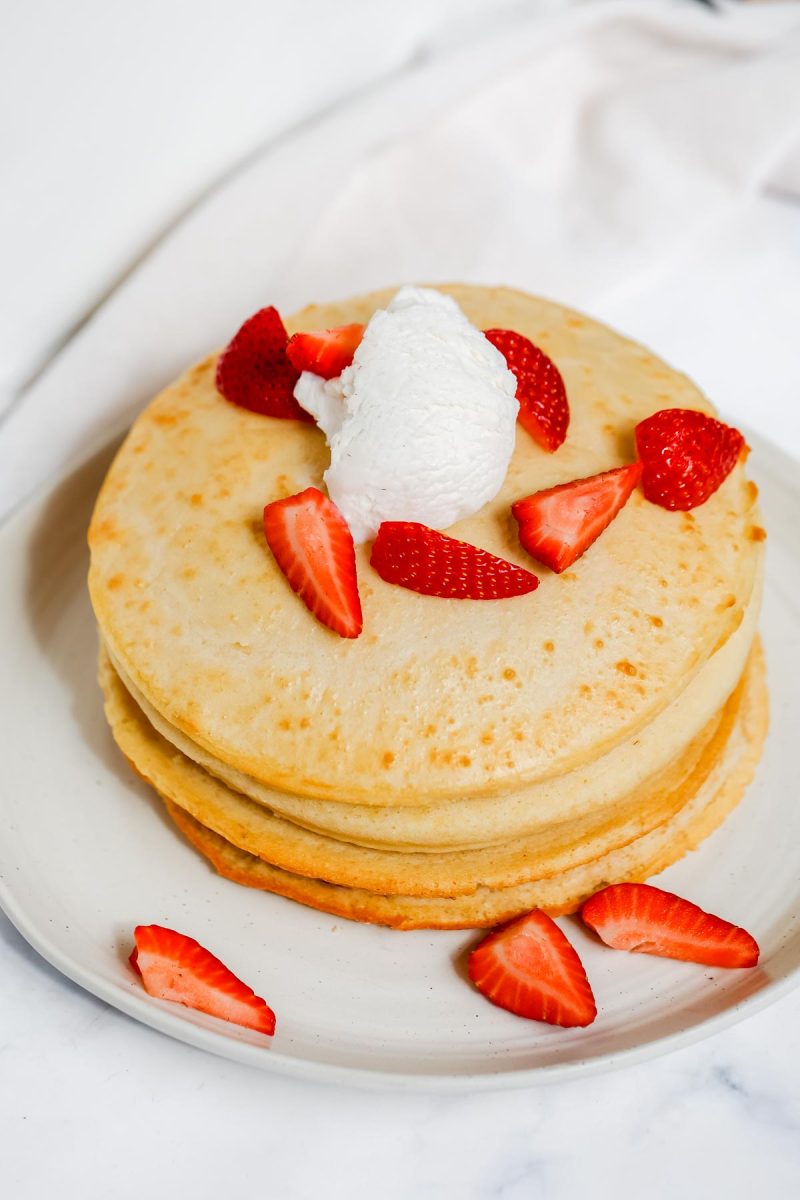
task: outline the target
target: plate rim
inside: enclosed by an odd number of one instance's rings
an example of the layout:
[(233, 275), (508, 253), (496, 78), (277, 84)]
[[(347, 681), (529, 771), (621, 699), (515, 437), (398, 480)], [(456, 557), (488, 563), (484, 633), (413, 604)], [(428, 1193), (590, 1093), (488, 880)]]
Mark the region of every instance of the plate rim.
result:
[[(413, 1072), (332, 1063), (290, 1054), (231, 1037), (225, 1030), (203, 1027), (154, 998), (107, 979), (60, 949), (26, 914), (24, 906), (16, 900), (10, 881), (0, 875), (0, 908), (23, 939), (58, 972), (89, 993), (142, 1024), (180, 1042), (254, 1068), (310, 1082), (372, 1090), (451, 1093), (516, 1089), (599, 1075), (660, 1057), (713, 1037), (784, 998), (800, 984), (800, 959), (757, 991), (686, 1028), (649, 1039), (637, 1045), (565, 1063), (461, 1073)], [(0, 537), (5, 537), (72, 474), (87, 466), (104, 448), (110, 450), (129, 424), (127, 419), (115, 423), (62, 465), (61, 469), (12, 506), (0, 521)], [(747, 443), (790, 490), (800, 494), (800, 461), (766, 437), (744, 428)]]

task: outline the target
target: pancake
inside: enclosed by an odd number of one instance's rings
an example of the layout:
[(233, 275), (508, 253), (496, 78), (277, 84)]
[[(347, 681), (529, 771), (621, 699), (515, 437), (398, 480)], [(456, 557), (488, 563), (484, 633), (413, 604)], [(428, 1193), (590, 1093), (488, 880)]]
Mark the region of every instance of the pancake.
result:
[[(636, 492), (600, 540), (559, 578), (542, 568), (540, 589), (528, 596), (486, 603), (431, 599), (386, 584), (369, 568), (367, 547), (356, 554), (366, 627), (358, 640), (343, 640), (309, 618), (264, 546), (260, 515), (266, 502), (319, 483), (328, 458), (322, 434), (310, 426), (253, 415), (228, 404), (215, 392), (213, 357), (195, 367), (154, 401), (136, 421), (108, 474), (92, 520), (90, 591), (103, 638), (127, 678), (167, 723), (218, 761), (269, 788), (299, 797), (385, 808), (499, 794), (578, 770), (635, 736), (669, 706), (743, 622), (758, 584), (762, 548), (755, 489), (738, 464), (712, 499), (689, 514), (667, 513)], [(504, 326), (528, 335), (555, 359), (566, 381), (572, 416), (569, 437), (557, 454), (547, 455), (521, 430), (504, 486), (494, 500), (447, 532), (526, 565), (508, 509), (513, 498), (631, 460), (633, 426), (659, 408), (677, 406), (714, 411), (694, 385), (641, 347), (581, 315), (508, 289), (447, 287), (477, 327)], [(306, 309), (286, 324), (292, 329), (364, 320), (392, 294), (386, 291), (337, 305)]]
[(338, 916), (403, 929), (461, 929), (493, 925), (537, 907), (554, 916), (575, 912), (586, 899), (610, 882), (641, 881), (650, 878), (694, 849), (717, 828), (742, 797), (751, 780), (766, 737), (768, 705), (762, 655), (756, 651), (743, 681), (737, 714), (723, 752), (701, 786), (679, 812), (656, 829), (593, 862), (542, 880), (506, 889), (477, 888), (473, 894), (449, 899), (371, 893), (363, 889), (344, 887), (282, 870), (224, 840), (172, 801), (166, 800), (167, 811), (177, 826), (195, 848), (204, 854), (218, 873), (235, 883), (270, 892)]
[(704, 665), (679, 698), (643, 730), (585, 768), (498, 795), (408, 806), (364, 806), (311, 800), (270, 789), (222, 763), (174, 728), (149, 704), (106, 649), (104, 653), (150, 725), (183, 754), (240, 793), (267, 807), (270, 811), (312, 831), (378, 849), (423, 851), (465, 849), (504, 843), (613, 805), (620, 809), (628, 796), (636, 796), (686, 751), (687, 739), (699, 738), (706, 724), (716, 717), (740, 678), (752, 644), (761, 588), (738, 631)]
[[(100, 678), (111, 732), (133, 768), (157, 790), (177, 826), (223, 875), (242, 884), (280, 894), (335, 914), (402, 928), (455, 928), (491, 924), (534, 907), (568, 913), (605, 883), (646, 878), (697, 845), (741, 798), (762, 748), (768, 718), (763, 662), (756, 635), (762, 588), (764, 547), (755, 487), (740, 461), (709, 501), (689, 512), (667, 512), (635, 492), (607, 530), (572, 567), (558, 576), (537, 564), (538, 591), (508, 600), (474, 602), (428, 597), (385, 583), (369, 565), (369, 546), (355, 550), (365, 628), (358, 639), (343, 639), (313, 619), (292, 591), (264, 542), (263, 505), (320, 483), (329, 457), (322, 434), (312, 425), (257, 415), (227, 403), (214, 388), (216, 356), (210, 356), (161, 393), (136, 420), (108, 473), (91, 520), (89, 588), (101, 639)], [(572, 310), (507, 289), (446, 287), (478, 328), (506, 327), (527, 335), (554, 358), (566, 381), (572, 415), (568, 438), (556, 454), (545, 453), (521, 427), (505, 481), (497, 497), (447, 532), (530, 568), (510, 513), (511, 502), (531, 492), (629, 463), (636, 423), (663, 407), (714, 410), (691, 382), (636, 344)], [(311, 306), (286, 322), (290, 331), (365, 321), (394, 294), (389, 290), (334, 305)]]
[(105, 698), (106, 712), (115, 740), (137, 772), (165, 798), (175, 803), (208, 828), (248, 852), (286, 870), (340, 884), (390, 894), (401, 890), (408, 895), (447, 896), (470, 894), (479, 886), (507, 888), (519, 883), (542, 879), (591, 861), (640, 837), (678, 812), (710, 774), (729, 737), (740, 706), (742, 684), (676, 762), (647, 782), (647, 786), (600, 810), (590, 810), (571, 821), (547, 825), (532, 836), (477, 850), (416, 853), (370, 849), (314, 833), (278, 817), (232, 790), (177, 751), (147, 721), (106, 660), (101, 662), (100, 676)]

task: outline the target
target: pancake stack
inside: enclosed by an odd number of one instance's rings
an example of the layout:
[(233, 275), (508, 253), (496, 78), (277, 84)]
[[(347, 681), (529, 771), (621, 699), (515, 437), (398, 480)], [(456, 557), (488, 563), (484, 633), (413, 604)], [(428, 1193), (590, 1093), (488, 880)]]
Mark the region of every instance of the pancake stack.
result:
[[(356, 548), (365, 631), (355, 640), (342, 639), (315, 621), (293, 593), (265, 544), (261, 516), (265, 503), (320, 484), (329, 457), (323, 437), (313, 425), (252, 414), (225, 402), (214, 386), (216, 356), (201, 362), (155, 399), (136, 421), (107, 475), (92, 519), (90, 589), (101, 637), (100, 678), (112, 734), (135, 770), (155, 787), (180, 831), (226, 877), (342, 916), (402, 928), (457, 928), (490, 925), (533, 908), (564, 914), (606, 883), (647, 878), (695, 847), (739, 801), (753, 773), (766, 733), (767, 707), (763, 665), (756, 634), (764, 545), (754, 487), (740, 462), (709, 501), (688, 513), (670, 512), (646, 501), (638, 489), (599, 540), (559, 577), (531, 561), (519, 544), (509, 505), (521, 496), (632, 461), (634, 425), (665, 406), (714, 411), (694, 385), (637, 344), (570, 310), (506, 289), (446, 286), (477, 328), (509, 328), (527, 336), (555, 360), (565, 380), (572, 413), (568, 439), (556, 454), (546, 454), (521, 428), (504, 486), (493, 501), (446, 532), (536, 571), (541, 586), (529, 595), (483, 602), (426, 597), (386, 583), (369, 566), (369, 545)], [(333, 305), (310, 307), (285, 322), (290, 331), (364, 322), (393, 295), (389, 290)]]

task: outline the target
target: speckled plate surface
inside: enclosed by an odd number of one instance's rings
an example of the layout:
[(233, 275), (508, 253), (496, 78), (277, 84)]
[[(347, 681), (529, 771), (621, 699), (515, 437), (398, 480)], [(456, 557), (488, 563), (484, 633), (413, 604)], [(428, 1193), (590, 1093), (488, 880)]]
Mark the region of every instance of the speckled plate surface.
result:
[[(175, 833), (153, 793), (134, 779), (107, 732), (95, 677), (96, 632), (85, 588), (85, 534), (92, 503), (112, 451), (106, 448), (6, 523), (0, 534), (4, 579), (0, 608), (3, 654), (0, 903), (22, 934), (54, 966), (102, 999), (168, 1035), (263, 1069), (332, 1082), (442, 1090), (521, 1085), (607, 1069), (702, 1039), (775, 999), (800, 980), (800, 809), (796, 796), (796, 744), (800, 718), (800, 549), (797, 536), (800, 466), (754, 437), (753, 474), (759, 483), (770, 537), (762, 633), (766, 644), (773, 722), (758, 774), (739, 810), (696, 852), (659, 877), (658, 882), (749, 928), (762, 944), (762, 964), (752, 972), (725, 972), (602, 948), (574, 918), (560, 921), (583, 959), (601, 1011), (588, 1030), (559, 1030), (515, 1018), (482, 1001), (465, 980), (464, 957), (476, 937), (462, 933), (402, 933), (340, 921), (273, 896), (252, 892), (217, 877)], [(274, 1040), (147, 997), (127, 963), (135, 923), (160, 922), (194, 935), (264, 996), (277, 1013), (278, 1029)]]

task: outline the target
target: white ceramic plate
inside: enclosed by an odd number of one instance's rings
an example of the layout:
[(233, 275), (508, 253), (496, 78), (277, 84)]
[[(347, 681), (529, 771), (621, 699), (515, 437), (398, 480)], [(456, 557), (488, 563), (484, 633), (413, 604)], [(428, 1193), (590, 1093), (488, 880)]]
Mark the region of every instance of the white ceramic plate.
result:
[[(152, 792), (135, 780), (107, 732), (95, 679), (96, 634), (85, 588), (85, 534), (92, 503), (111, 454), (107, 448), (6, 524), (0, 535), (3, 578), (0, 612), (5, 684), (0, 705), (4, 771), (0, 789), (0, 903), (22, 934), (58, 970), (111, 1004), (168, 1035), (257, 1067), (311, 1078), (385, 1086), (446, 1089), (510, 1086), (593, 1072), (660, 1053), (706, 1036), (775, 999), (797, 982), (800, 971), (800, 822), (795, 763), (800, 716), (800, 508), (799, 465), (753, 438), (753, 471), (760, 484), (770, 539), (763, 621), (772, 701), (772, 727), (758, 776), (739, 809), (699, 850), (658, 878), (660, 883), (751, 929), (762, 947), (762, 966), (750, 972), (728, 972), (611, 951), (596, 943), (574, 918), (561, 921), (587, 967), (600, 1012), (588, 1030), (560, 1030), (516, 1018), (486, 1003), (465, 980), (464, 952), (476, 939), (471, 933), (402, 933), (350, 923), (224, 881), (178, 836)], [(277, 1013), (278, 1031), (273, 1040), (148, 997), (126, 963), (135, 923), (163, 923), (196, 937), (266, 998)]]

